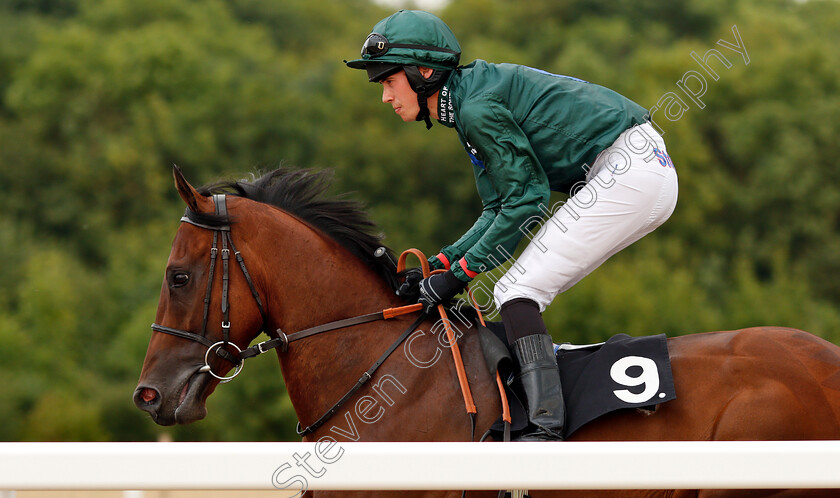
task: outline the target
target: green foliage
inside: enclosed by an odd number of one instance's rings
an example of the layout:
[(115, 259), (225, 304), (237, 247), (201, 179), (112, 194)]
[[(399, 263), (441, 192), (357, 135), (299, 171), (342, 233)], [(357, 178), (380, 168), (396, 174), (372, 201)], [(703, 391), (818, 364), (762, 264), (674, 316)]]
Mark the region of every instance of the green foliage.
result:
[[(380, 102), (381, 89), (340, 62), (355, 57), (371, 26), (391, 11), (367, 0), (265, 2), (254, 0), (78, 0), (38, 1), (0, 0), (0, 261), (0, 350), (4, 351), (0, 440), (293, 440), (295, 416), (273, 357), (253, 359), (239, 381), (222, 386), (210, 399), (208, 420), (186, 427), (158, 428), (130, 400), (150, 335), (169, 244), (183, 207), (171, 184), (170, 166), (177, 162), (196, 184), (286, 165), (335, 169), (335, 193), (348, 192), (367, 203), (393, 248), (419, 247), (430, 254), (454, 240), (473, 222), (480, 209), (469, 163), (453, 132), (439, 125), (427, 133), (420, 124), (405, 125)], [(840, 50), (840, 4), (832, 1), (712, 1), (452, 0), (441, 14), (461, 40), (464, 63), (476, 58), (526, 64), (611, 87), (649, 108), (668, 92), (679, 94), (690, 106), (679, 120), (658, 119), (680, 177), (680, 201), (671, 221), (619, 255), (557, 299), (544, 316), (557, 341), (596, 342), (616, 333), (673, 335), (763, 325), (799, 327), (840, 343), (840, 187)], [(702, 109), (682, 94), (676, 83), (690, 70), (703, 72), (690, 54), (702, 55), (716, 47), (732, 65), (711, 61), (720, 78), (707, 77)], [(751, 62), (715, 42), (733, 40), (732, 25), (737, 25)], [(480, 277), (492, 283), (500, 272)]]

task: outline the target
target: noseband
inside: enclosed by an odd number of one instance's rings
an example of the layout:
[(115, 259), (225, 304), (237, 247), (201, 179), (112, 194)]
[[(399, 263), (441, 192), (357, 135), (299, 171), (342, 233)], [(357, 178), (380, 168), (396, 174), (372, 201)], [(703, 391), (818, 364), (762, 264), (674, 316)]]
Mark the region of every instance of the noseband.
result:
[[(180, 221), (213, 231), (213, 240), (210, 252), (210, 266), (203, 311), (202, 329), (200, 334), (184, 330), (163, 326), (155, 323), (151, 325), (152, 330), (191, 340), (202, 344), (208, 348), (205, 354), (205, 365), (198, 370), (209, 373), (223, 382), (228, 382), (241, 372), (243, 365), (240, 348), (229, 340), (230, 333), (229, 282), (229, 258), (232, 250), (252, 293), (263, 319), (263, 329), (268, 320), (261, 299), (240, 253), (236, 248), (232, 239), (225, 194), (212, 195), (217, 215), (228, 221), (224, 225), (213, 226), (199, 222), (196, 213), (188, 208)], [(222, 242), (221, 257), (223, 270), (222, 281), (222, 298), (221, 303), (222, 319), (221, 323), (222, 341), (214, 341), (206, 337), (211, 294), (218, 254), (218, 241), (220, 237)], [(214, 373), (209, 364), (210, 351), (235, 365), (234, 373), (226, 377)], [(236, 357), (225, 349), (229, 344), (237, 350)]]

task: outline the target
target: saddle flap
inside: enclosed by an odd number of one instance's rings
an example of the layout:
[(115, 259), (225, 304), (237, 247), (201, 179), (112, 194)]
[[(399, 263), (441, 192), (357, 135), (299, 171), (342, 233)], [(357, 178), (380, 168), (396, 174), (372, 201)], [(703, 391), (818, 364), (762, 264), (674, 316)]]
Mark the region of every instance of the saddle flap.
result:
[(477, 322), (479, 340), (485, 361), (492, 377), (494, 378), (500, 366), (507, 366), (509, 371), (513, 361), (507, 344), (491, 329)]

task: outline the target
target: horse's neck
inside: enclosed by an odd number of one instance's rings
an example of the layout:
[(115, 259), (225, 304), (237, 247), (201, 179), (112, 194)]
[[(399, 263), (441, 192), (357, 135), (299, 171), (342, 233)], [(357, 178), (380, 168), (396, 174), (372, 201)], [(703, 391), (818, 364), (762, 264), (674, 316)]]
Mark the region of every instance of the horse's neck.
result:
[[(441, 321), (430, 317), (403, 340), (362, 389), (345, 403), (310, 439), (319, 439), (326, 436), (338, 441), (470, 440), (469, 420), (464, 410), (464, 402), (453, 367), (452, 356)], [(379, 321), (324, 333), (292, 344), (288, 352), (279, 355), (288, 393), (302, 426), (313, 424), (349, 391), (366, 371), (372, 367), (412, 324), (418, 315), (411, 314), (396, 320)], [(465, 321), (450, 317), (450, 321), (466, 336), (461, 345), (476, 404), (482, 406), (478, 422), (479, 436), (498, 414), (492, 396), (492, 383), (480, 352), (477, 336)], [(381, 310), (386, 300), (366, 304), (343, 318)], [(336, 300), (352, 300), (370, 292), (363, 286), (336, 295)]]
[[(429, 319), (392, 353), (371, 380), (332, 417), (313, 437), (328, 435), (338, 440), (428, 440), (433, 439), (468, 440), (469, 429), (457, 380), (454, 375), (450, 351), (437, 320)], [(297, 221), (293, 220), (268, 242), (279, 248), (271, 264), (279, 282), (269, 297), (271, 315), (287, 334), (332, 321), (380, 311), (387, 308), (405, 305), (381, 278), (341, 247), (309, 228), (292, 227)], [(295, 411), (303, 426), (313, 423), (341, 398), (414, 321), (418, 315), (411, 314), (394, 320), (379, 321), (323, 333), (292, 343), (286, 353), (278, 352), (284, 380)], [(481, 357), (476, 336), (469, 333), (464, 358), (473, 371), (474, 392), (491, 390), (492, 385)], [(496, 416), (493, 410), (487, 410), (483, 416)], [(492, 421), (481, 420), (478, 427)], [(478, 395), (483, 399), (486, 407), (488, 397)], [(453, 423), (453, 419), (464, 419), (459, 423)]]
[[(328, 238), (291, 217), (280, 220), (281, 226), (266, 234), (268, 247), (281, 248), (268, 253), (269, 263), (264, 267), (271, 289), (267, 299), (272, 322), (287, 334), (330, 322), (375, 312), (403, 304), (384, 280), (357, 258)], [(370, 365), (363, 365), (371, 351), (386, 350), (387, 345), (379, 345), (391, 335), (370, 332), (384, 325), (379, 323), (329, 331), (292, 343), (286, 353), (278, 352), (284, 379), (292, 402), (301, 420), (312, 422), (315, 412), (337, 401), (336, 390), (347, 390)]]
[(296, 331), (331, 321), (374, 311), (399, 304), (399, 300), (384, 280), (357, 258), (326, 236), (288, 214), (272, 220), (281, 226), (274, 226), (266, 236), (267, 253), (266, 278), (270, 294), (269, 313), (277, 326), (287, 331)]

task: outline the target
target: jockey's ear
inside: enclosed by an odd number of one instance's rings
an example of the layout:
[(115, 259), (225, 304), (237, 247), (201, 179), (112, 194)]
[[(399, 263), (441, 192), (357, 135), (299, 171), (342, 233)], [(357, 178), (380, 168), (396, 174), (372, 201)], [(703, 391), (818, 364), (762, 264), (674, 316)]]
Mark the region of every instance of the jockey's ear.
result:
[(427, 79), (433, 74), (434, 70), (430, 68), (419, 66), (418, 68), (422, 76)]
[(181, 170), (177, 165), (173, 165), (173, 174), (175, 181), (175, 185), (178, 192), (181, 197), (190, 209), (195, 212), (214, 212), (215, 208), (213, 200), (200, 194), (185, 178)]

